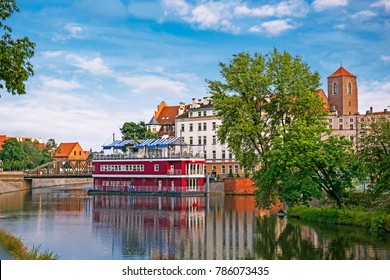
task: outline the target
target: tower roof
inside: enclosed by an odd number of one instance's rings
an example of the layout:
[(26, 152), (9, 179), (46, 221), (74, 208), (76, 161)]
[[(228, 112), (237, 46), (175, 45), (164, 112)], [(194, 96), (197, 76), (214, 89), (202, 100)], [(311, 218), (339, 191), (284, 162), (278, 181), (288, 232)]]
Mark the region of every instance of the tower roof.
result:
[(327, 78), (339, 77), (342, 76), (355, 77), (355, 78), (357, 77), (346, 70), (346, 69), (341, 66), (340, 68)]

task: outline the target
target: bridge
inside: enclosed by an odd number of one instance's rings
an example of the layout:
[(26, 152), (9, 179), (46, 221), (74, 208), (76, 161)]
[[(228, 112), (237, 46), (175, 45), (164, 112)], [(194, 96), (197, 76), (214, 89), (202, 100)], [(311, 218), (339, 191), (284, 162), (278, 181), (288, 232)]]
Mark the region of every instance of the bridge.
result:
[(92, 177), (92, 160), (59, 160), (47, 163), (25, 172), (24, 177), (25, 179), (46, 178), (64, 178), (87, 177)]

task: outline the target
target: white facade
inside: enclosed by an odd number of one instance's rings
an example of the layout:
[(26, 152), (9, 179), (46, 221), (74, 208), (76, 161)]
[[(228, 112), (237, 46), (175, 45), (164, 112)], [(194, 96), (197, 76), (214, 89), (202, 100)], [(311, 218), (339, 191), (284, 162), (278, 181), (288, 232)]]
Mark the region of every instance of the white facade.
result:
[(218, 127), (221, 125), (221, 121), (217, 116), (210, 98), (204, 98), (199, 100), (193, 99), (190, 107), (187, 112), (177, 117), (175, 124), (175, 133), (176, 137), (182, 137), (185, 143), (190, 145), (193, 153), (205, 153), (206, 157), (206, 164), (207, 172), (222, 175), (227, 175), (231, 170), (233, 174), (242, 173), (233, 155), (228, 149), (227, 145), (223, 145), (218, 141), (217, 132)]

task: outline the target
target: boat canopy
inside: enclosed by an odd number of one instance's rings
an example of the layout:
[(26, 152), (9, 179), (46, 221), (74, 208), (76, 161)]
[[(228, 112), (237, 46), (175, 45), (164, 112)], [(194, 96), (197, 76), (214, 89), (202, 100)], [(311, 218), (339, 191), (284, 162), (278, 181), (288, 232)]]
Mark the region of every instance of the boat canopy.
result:
[(136, 142), (133, 140), (117, 140), (107, 145), (104, 145), (103, 148), (104, 149), (106, 150), (114, 148), (115, 149), (121, 149), (129, 145), (132, 145)]
[(162, 138), (156, 139), (147, 139), (143, 142), (134, 146), (137, 149), (144, 149), (142, 148), (151, 149), (162, 148), (166, 148), (170, 145), (173, 145), (180, 144), (181, 141), (179, 137), (168, 138), (168, 136), (163, 136)]

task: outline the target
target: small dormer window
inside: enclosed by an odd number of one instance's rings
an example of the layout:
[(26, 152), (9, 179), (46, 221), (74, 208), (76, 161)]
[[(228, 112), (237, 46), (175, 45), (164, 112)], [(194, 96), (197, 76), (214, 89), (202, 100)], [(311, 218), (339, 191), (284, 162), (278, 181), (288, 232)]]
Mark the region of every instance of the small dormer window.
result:
[(337, 89), (338, 91), (337, 84), (338, 83), (334, 83), (333, 88), (333, 94), (337, 94)]
[(352, 86), (350, 82), (348, 84), (348, 94), (352, 94)]

